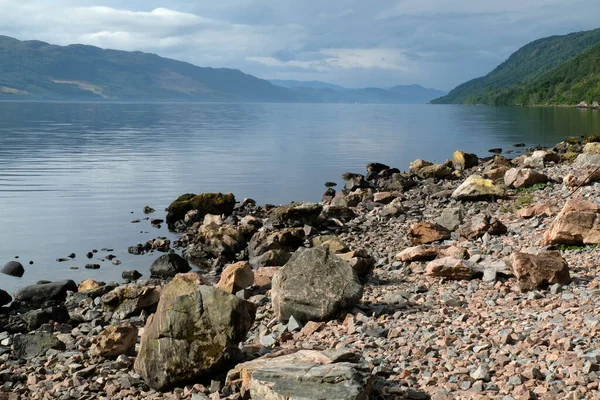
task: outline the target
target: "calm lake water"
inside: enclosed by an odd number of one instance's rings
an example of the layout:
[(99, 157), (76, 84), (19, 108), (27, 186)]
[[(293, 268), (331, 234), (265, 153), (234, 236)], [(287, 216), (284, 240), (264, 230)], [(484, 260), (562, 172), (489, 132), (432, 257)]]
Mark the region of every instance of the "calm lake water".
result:
[[(366, 163), (378, 161), (406, 170), (411, 160), (419, 158), (443, 162), (456, 148), (486, 156), (488, 148), (497, 147), (514, 150), (512, 143), (524, 142), (528, 145), (552, 145), (570, 136), (600, 133), (600, 117), (597, 111), (560, 108), (499, 108), (475, 106), (270, 104), (17, 103), (0, 101), (0, 266), (18, 256), (26, 268), (25, 276), (19, 279), (0, 275), (0, 288), (10, 291), (42, 279), (59, 279), (119, 281), (123, 269), (137, 269), (147, 276), (149, 265), (157, 255), (129, 256), (126, 247), (169, 233), (165, 228), (155, 229), (146, 221), (135, 225), (129, 221), (143, 217), (142, 208), (148, 204), (157, 210), (153, 217), (164, 217), (164, 207), (181, 194), (191, 192), (233, 192), (237, 198), (251, 197), (262, 203), (276, 204), (302, 200), (318, 201), (325, 189), (324, 181), (341, 181), (340, 176), (344, 171), (363, 172)], [(94, 271), (84, 269), (88, 250), (108, 248), (124, 263), (118, 266), (100, 260), (109, 252), (100, 250), (93, 262), (101, 262), (101, 269)], [(78, 257), (62, 264), (55, 260), (74, 252)]]

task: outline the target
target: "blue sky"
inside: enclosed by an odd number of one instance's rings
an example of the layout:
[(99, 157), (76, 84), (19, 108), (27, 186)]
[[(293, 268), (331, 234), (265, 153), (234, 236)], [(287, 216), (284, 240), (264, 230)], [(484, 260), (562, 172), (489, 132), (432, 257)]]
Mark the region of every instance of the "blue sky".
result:
[(36, 39), (58, 44), (84, 43), (109, 48), (146, 51), (204, 66), (237, 68), (263, 78), (322, 80), (350, 87), (389, 86), (414, 83), (447, 90), (467, 80), (487, 73), (521, 46), (537, 38), (600, 27), (600, 7), (595, 6), (593, 0), (502, 0), (319, 0), (200, 0), (132, 0), (110, 1), (62, 0), (0, 0), (0, 33), (20, 39)]

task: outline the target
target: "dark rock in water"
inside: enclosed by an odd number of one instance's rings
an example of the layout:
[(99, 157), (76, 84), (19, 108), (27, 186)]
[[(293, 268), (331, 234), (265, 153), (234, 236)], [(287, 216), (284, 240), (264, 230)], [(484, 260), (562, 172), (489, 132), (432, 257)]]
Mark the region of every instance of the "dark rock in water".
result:
[(0, 307), (10, 303), (12, 300), (12, 298), (9, 293), (5, 291), (0, 289)]
[(136, 270), (124, 270), (122, 274), (122, 278), (125, 280), (131, 281), (135, 281), (143, 276), (142, 275), (142, 274)]
[(62, 258), (57, 258), (56, 261), (59, 262), (66, 262), (71, 260), (69, 258), (61, 257)]
[(154, 225), (159, 225), (165, 222), (164, 221), (163, 219), (154, 218), (152, 219), (151, 220), (151, 224)]
[(20, 263), (16, 261), (11, 261), (7, 263), (6, 263), (0, 272), (7, 275), (17, 277), (21, 277), (23, 276), (25, 271), (24, 268), (21, 263)]
[(34, 330), (38, 328), (44, 324), (52, 321), (60, 323), (65, 323), (70, 319), (69, 314), (66, 308), (62, 305), (60, 306), (56, 306), (50, 307), (43, 309), (39, 309), (33, 310), (23, 314), (22, 318), (26, 325), (29, 330)]
[(151, 276), (156, 278), (160, 278), (164, 279), (174, 277), (176, 274), (189, 272), (191, 268), (186, 260), (177, 254), (173, 253), (169, 253), (162, 256), (155, 260), (151, 266)]
[(34, 263), (34, 261), (29, 261), (29, 265), (33, 265)]
[(526, 147), (526, 144), (524, 143), (518, 143), (513, 145), (515, 147)]
[(154, 210), (153, 208), (149, 206), (145, 206), (143, 210), (144, 214), (150, 214), (155, 212), (155, 208)]
[(87, 258), (89, 259), (93, 258), (93, 254), (92, 252), (88, 252), (86, 255)]
[(503, 152), (502, 148), (494, 148), (487, 150), (491, 153), (499, 154)]
[(328, 187), (333, 187), (337, 186), (337, 183), (333, 182), (325, 182), (325, 186)]
[(26, 335), (16, 335), (13, 340), (13, 346), (15, 355), (20, 359), (28, 360), (39, 356), (43, 356), (49, 349), (64, 350), (66, 349), (66, 345), (51, 333), (37, 331)]
[(87, 269), (100, 269), (100, 265), (98, 264), (86, 264), (85, 267)]
[(331, 202), (335, 196), (337, 191), (330, 187), (325, 192), (322, 197), (322, 202), (327, 203)]
[(72, 259), (76, 258), (76, 254), (75, 253), (71, 253), (68, 257)]
[(186, 194), (181, 196), (168, 207), (168, 213), (166, 219), (167, 223), (171, 225), (180, 220), (184, 220), (185, 216), (189, 211), (198, 210), (197, 218), (201, 219), (207, 214), (220, 215), (222, 214), (229, 215), (233, 212), (236, 202), (233, 194), (213, 193), (206, 193), (197, 195), (193, 194)]
[(64, 300), (66, 296), (67, 291), (78, 292), (77, 284), (72, 280), (63, 280), (54, 282), (40, 283), (28, 286), (15, 292), (14, 295), (15, 300), (35, 305), (38, 305), (46, 301), (53, 300)]
[(128, 253), (130, 254), (139, 255), (144, 253), (144, 246), (141, 244), (139, 244), (135, 246), (129, 246), (128, 249)]
[(367, 172), (372, 173), (378, 174), (383, 171), (391, 168), (387, 165), (380, 163), (369, 163), (366, 167)]

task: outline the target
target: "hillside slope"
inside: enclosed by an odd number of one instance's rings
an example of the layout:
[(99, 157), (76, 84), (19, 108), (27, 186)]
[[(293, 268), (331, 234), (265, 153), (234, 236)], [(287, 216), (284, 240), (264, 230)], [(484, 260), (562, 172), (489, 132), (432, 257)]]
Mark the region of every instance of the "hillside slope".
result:
[(333, 103), (407, 104), (425, 104), (434, 99), (445, 94), (445, 92), (438, 90), (425, 88), (419, 85), (401, 85), (390, 88), (379, 88), (373, 87), (356, 89), (346, 88), (341, 86), (319, 81), (272, 80), (270, 80), (270, 83), (294, 90), (314, 102)]
[(0, 98), (63, 99), (178, 100), (203, 101), (270, 101), (285, 102), (302, 100), (298, 93), (273, 85), (267, 81), (245, 74), (238, 70), (222, 68), (203, 68), (187, 63), (161, 57), (153, 54), (100, 49), (92, 46), (80, 45), (58, 46), (38, 41), (23, 41), (0, 35)]
[(491, 104), (498, 105), (575, 105), (583, 101), (589, 104), (600, 100), (600, 43), (576, 57), (543, 75), (528, 84), (500, 92), (490, 98)]
[(579, 32), (561, 36), (554, 36), (537, 40), (526, 45), (513, 54), (504, 62), (486, 76), (469, 81), (460, 85), (451, 91), (445, 96), (435, 100), (431, 103), (444, 104), (494, 104), (499, 95), (518, 86), (527, 84), (580, 54), (600, 42), (600, 29), (589, 31)]

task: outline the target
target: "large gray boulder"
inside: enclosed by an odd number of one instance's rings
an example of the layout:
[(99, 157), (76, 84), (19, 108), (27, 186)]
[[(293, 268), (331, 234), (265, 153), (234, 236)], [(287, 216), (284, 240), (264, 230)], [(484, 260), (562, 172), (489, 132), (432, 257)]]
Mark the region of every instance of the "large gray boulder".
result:
[(65, 344), (52, 334), (45, 332), (38, 331), (24, 335), (16, 335), (13, 340), (13, 344), (14, 354), (20, 359), (28, 360), (35, 357), (43, 356), (49, 349), (64, 350), (66, 349)]
[(154, 261), (150, 268), (151, 276), (155, 278), (167, 279), (175, 276), (176, 274), (189, 272), (191, 268), (186, 260), (177, 254), (173, 253), (165, 254)]
[(275, 274), (272, 284), (272, 296), (273, 308), (278, 319), (285, 322), (293, 315), (298, 321), (317, 320), (325, 320), (331, 317), (341, 309), (352, 307), (360, 301), (363, 291), (363, 287), (356, 272), (349, 263), (332, 252), (327, 245), (314, 248), (297, 251), (288, 262)]
[(156, 313), (148, 318), (141, 340), (139, 352), (135, 362), (135, 370), (149, 386), (157, 390), (162, 390), (184, 382), (201, 379), (230, 359), (239, 342), (243, 340), (254, 321), (256, 309), (255, 305), (211, 286), (206, 286), (201, 276), (195, 273), (179, 274), (163, 289)]
[(66, 297), (67, 291), (77, 292), (78, 288), (76, 283), (72, 280), (62, 280), (53, 282), (40, 284), (36, 284), (28, 286), (15, 292), (14, 295), (15, 300), (34, 305), (38, 305), (51, 300), (63, 301)]
[(331, 350), (322, 351), (303, 350), (290, 354), (286, 354), (275, 357), (264, 357), (238, 365), (227, 374), (226, 385), (240, 386), (240, 392), (249, 393), (253, 400), (367, 400), (372, 392), (371, 375), (368, 366), (354, 354), (343, 349), (337, 350)]

